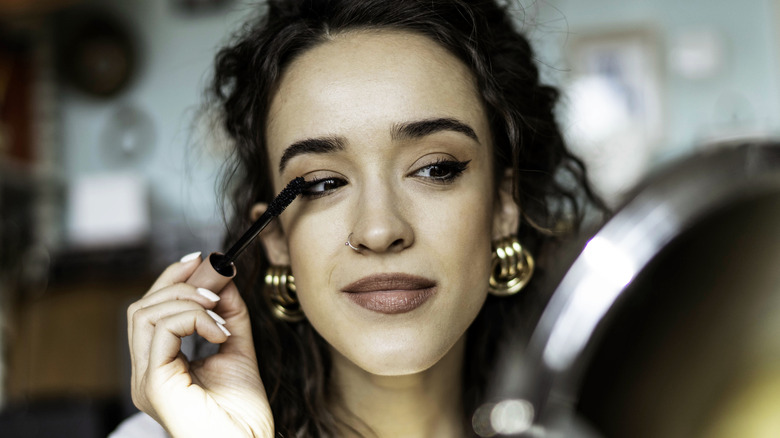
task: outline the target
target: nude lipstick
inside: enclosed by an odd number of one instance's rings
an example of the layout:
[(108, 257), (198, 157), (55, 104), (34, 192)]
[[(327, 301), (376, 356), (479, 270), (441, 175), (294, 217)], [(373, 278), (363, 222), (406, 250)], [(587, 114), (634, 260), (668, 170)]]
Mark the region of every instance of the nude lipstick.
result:
[(406, 313), (416, 309), (422, 305), (432, 296), (436, 293), (437, 285), (435, 281), (423, 277), (401, 273), (384, 273), (371, 275), (360, 279), (342, 288), (342, 292), (354, 303), (368, 310), (384, 314), (397, 314)]

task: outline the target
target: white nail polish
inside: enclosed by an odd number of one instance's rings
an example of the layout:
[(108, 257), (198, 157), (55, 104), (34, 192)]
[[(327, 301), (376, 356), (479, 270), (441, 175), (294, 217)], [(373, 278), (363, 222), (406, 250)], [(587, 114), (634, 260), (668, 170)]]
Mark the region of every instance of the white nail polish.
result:
[(231, 334), (229, 330), (221, 324), (218, 323), (217, 325), (223, 332), (227, 337), (231, 336)]
[(181, 258), (180, 263), (184, 263), (200, 258), (201, 253), (202, 252), (199, 251), (188, 254)]
[(196, 288), (197, 292), (202, 296), (213, 302), (216, 302), (220, 300), (219, 296), (213, 292), (207, 289), (203, 288)]
[(220, 324), (226, 324), (226, 322), (224, 319), (214, 312), (210, 310), (206, 310), (207, 314), (215, 321)]

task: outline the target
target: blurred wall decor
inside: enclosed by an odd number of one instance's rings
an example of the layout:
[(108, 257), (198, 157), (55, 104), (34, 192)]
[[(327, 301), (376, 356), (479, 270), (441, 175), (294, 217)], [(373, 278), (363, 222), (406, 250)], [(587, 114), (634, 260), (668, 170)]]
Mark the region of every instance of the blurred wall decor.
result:
[(184, 12), (191, 13), (210, 13), (230, 5), (234, 0), (170, 0), (175, 7)]
[(681, 77), (690, 80), (702, 80), (713, 77), (719, 73), (723, 67), (724, 50), (722, 36), (714, 29), (706, 27), (694, 27), (682, 30), (672, 37), (668, 60), (670, 70)]
[(93, 7), (80, 8), (70, 12), (62, 21), (61, 37), (58, 45), (59, 67), (69, 85), (81, 91), (94, 96), (107, 98), (116, 96), (128, 86), (138, 69), (139, 55), (133, 35), (119, 19), (102, 8)]
[(0, 13), (5, 18), (25, 18), (31, 15), (35, 15), (57, 11), (70, 6), (83, 2), (83, 0), (0, 0)]
[(590, 165), (592, 180), (597, 190), (610, 201), (635, 184), (648, 169), (652, 146), (659, 140), (663, 127), (663, 104), (661, 100), (661, 69), (657, 34), (649, 30), (635, 29), (634, 30), (580, 33), (569, 42), (568, 62), (570, 73), (568, 117), (574, 123), (569, 127), (572, 146)]
[[(574, 145), (582, 144), (592, 132), (583, 133), (581, 127), (588, 124), (611, 125), (616, 116), (614, 88), (601, 81), (587, 81), (584, 87), (580, 81), (579, 67), (570, 56), (581, 50), (581, 42), (610, 40), (614, 44), (630, 45), (641, 34), (646, 36), (642, 52), (655, 57), (654, 70), (640, 73), (642, 77), (654, 76), (660, 85), (651, 98), (660, 103), (660, 130), (651, 133), (646, 142), (636, 143), (626, 142), (615, 155), (599, 153), (602, 146), (578, 148), (592, 167), (612, 166), (618, 168), (624, 165), (635, 169), (634, 180), (667, 162), (720, 144), (773, 139), (780, 131), (780, 77), (777, 73), (780, 62), (780, 0), (758, 0), (740, 3), (703, 0), (676, 1), (672, 0), (627, 0), (620, 2), (605, 0), (546, 0), (526, 9), (522, 24), (530, 31), (542, 62), (544, 79), (561, 87), (563, 93), (559, 110), (567, 138)], [(618, 187), (611, 186), (609, 196), (615, 204), (623, 197)], [(597, 96), (586, 99), (578, 98), (584, 88)], [(603, 176), (595, 169), (591, 173), (597, 184)], [(589, 162), (589, 155), (599, 155), (602, 159)], [(637, 135), (629, 130), (628, 139)], [(604, 110), (609, 102), (613, 110)], [(645, 161), (643, 168), (634, 164)]]

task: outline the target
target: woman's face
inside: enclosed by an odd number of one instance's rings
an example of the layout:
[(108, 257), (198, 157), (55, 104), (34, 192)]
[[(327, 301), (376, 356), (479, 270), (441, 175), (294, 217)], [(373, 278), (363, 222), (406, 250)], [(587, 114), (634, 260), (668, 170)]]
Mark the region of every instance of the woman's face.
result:
[[(485, 111), (469, 69), (435, 42), (419, 35), (395, 31), (357, 31), (338, 36), (302, 54), (287, 69), (272, 100), (267, 123), (267, 140), (274, 184), (277, 191), (297, 175), (317, 182), (280, 216), (282, 230), (265, 237), (266, 247), (283, 248), (269, 251), (273, 264), (290, 263), (301, 304), (310, 323), (337, 352), (368, 372), (380, 375), (401, 375), (423, 371), (438, 362), (463, 335), (483, 305), (486, 295), (495, 212), (491, 135)], [(344, 245), (348, 238), (358, 251)]]

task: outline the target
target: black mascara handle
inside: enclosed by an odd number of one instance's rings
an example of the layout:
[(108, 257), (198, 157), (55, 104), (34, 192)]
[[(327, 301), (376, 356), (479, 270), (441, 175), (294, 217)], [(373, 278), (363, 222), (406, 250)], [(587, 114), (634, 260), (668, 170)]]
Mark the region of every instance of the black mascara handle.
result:
[(209, 255), (206, 260), (203, 260), (196, 270), (185, 283), (198, 287), (207, 289), (215, 293), (219, 293), (236, 275), (236, 268), (232, 262), (224, 263), (225, 256), (217, 251)]

